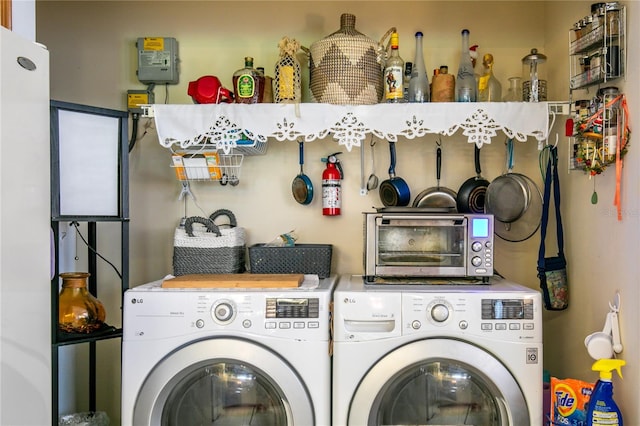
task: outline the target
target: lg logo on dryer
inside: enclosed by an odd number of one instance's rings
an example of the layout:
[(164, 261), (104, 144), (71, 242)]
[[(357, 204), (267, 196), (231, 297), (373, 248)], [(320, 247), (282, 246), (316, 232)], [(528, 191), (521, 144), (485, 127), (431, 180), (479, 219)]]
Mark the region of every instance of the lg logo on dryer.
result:
[(131, 304), (141, 304), (143, 303), (143, 299), (141, 298), (132, 298), (131, 300)]

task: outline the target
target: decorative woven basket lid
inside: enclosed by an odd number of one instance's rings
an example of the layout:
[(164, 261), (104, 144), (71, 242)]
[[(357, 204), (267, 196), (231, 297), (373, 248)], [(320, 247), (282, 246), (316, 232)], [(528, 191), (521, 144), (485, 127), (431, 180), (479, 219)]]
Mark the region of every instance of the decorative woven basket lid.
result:
[(310, 48), (311, 57), (310, 72), (310, 87), (314, 100), (321, 103), (344, 104), (374, 104), (379, 102), (383, 94), (383, 85), (380, 53), (382, 48), (378, 43), (359, 32), (355, 28), (355, 15), (346, 13), (341, 15), (341, 25), (339, 30), (312, 44)]

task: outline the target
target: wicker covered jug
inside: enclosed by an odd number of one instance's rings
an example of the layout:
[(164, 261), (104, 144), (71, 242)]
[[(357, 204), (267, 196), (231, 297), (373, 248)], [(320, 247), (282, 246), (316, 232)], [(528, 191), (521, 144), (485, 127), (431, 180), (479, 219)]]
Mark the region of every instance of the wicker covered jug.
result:
[(383, 48), (378, 43), (359, 32), (355, 28), (356, 17), (352, 14), (341, 14), (341, 25), (339, 30), (312, 44), (310, 48), (311, 59), (310, 64), (310, 88), (314, 101), (322, 103), (341, 104), (374, 104), (379, 102), (383, 95), (382, 62), (382, 54)]

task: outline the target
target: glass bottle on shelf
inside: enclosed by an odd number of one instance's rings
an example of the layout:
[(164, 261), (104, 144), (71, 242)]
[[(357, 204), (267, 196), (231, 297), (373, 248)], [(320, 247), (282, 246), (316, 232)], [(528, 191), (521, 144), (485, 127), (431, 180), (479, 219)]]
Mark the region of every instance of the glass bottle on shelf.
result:
[(403, 81), (403, 95), (405, 102), (409, 102), (409, 84), (411, 77), (413, 65), (413, 63), (409, 61), (408, 60), (405, 64), (404, 74)]
[(441, 65), (438, 73), (434, 77), (432, 83), (432, 91), (431, 102), (455, 102), (455, 77), (451, 74), (448, 73), (448, 65)]
[(63, 281), (61, 290), (59, 294), (59, 312), (58, 327), (60, 331), (71, 333), (80, 333), (84, 334), (98, 331), (103, 325), (106, 318), (106, 312), (102, 303), (89, 292), (87, 288), (87, 279), (91, 274), (84, 272), (70, 272), (59, 274)]
[(462, 48), (457, 76), (456, 89), (456, 102), (475, 102), (477, 99), (477, 93), (476, 80), (474, 76), (474, 71), (469, 52), (469, 30), (465, 29), (462, 32)]
[(245, 57), (245, 67), (236, 71), (233, 75), (233, 82), (235, 98), (235, 103), (247, 103), (251, 104), (256, 103), (263, 103), (265, 80), (264, 74), (261, 73), (253, 67), (253, 57)]
[(409, 85), (409, 102), (429, 102), (429, 85), (423, 53), (423, 32), (416, 32), (415, 36), (416, 42), (415, 60), (414, 60), (412, 73)]
[(493, 70), (494, 60), (493, 55), (488, 53), (483, 56), (483, 64), (485, 71), (483, 75), (479, 78), (478, 85), (478, 101), (483, 102), (498, 102), (502, 100), (502, 88), (500, 82), (494, 77)]
[(275, 65), (274, 101), (277, 103), (292, 103), (301, 102), (302, 98), (301, 91), (301, 66), (295, 55), (301, 47), (300, 43), (295, 39), (291, 39), (285, 36), (281, 40), (278, 45), (279, 49), (279, 58)]
[(519, 77), (508, 77), (509, 87), (505, 96), (502, 101), (509, 102), (522, 102), (523, 99), (522, 94), (522, 79)]
[(394, 31), (391, 36), (391, 54), (385, 65), (384, 76), (384, 100), (388, 103), (404, 103), (403, 83), (404, 62), (399, 53), (399, 46), (398, 33)]

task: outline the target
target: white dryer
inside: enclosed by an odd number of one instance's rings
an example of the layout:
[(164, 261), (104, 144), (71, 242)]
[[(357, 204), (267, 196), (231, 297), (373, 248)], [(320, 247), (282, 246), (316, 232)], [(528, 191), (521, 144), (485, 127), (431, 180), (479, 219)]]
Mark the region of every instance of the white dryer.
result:
[(329, 425), (331, 420), (330, 305), (336, 277), (319, 280), (308, 279), (297, 289), (170, 289), (161, 287), (161, 280), (127, 290), (124, 300), (122, 379), (122, 422), (123, 426), (199, 425)]
[(539, 292), (492, 277), (490, 285), (365, 285), (361, 276), (341, 276), (334, 294), (333, 417), (333, 426), (388, 425), (392, 424), (512, 426), (539, 426), (542, 422), (543, 387), (541, 298)]

